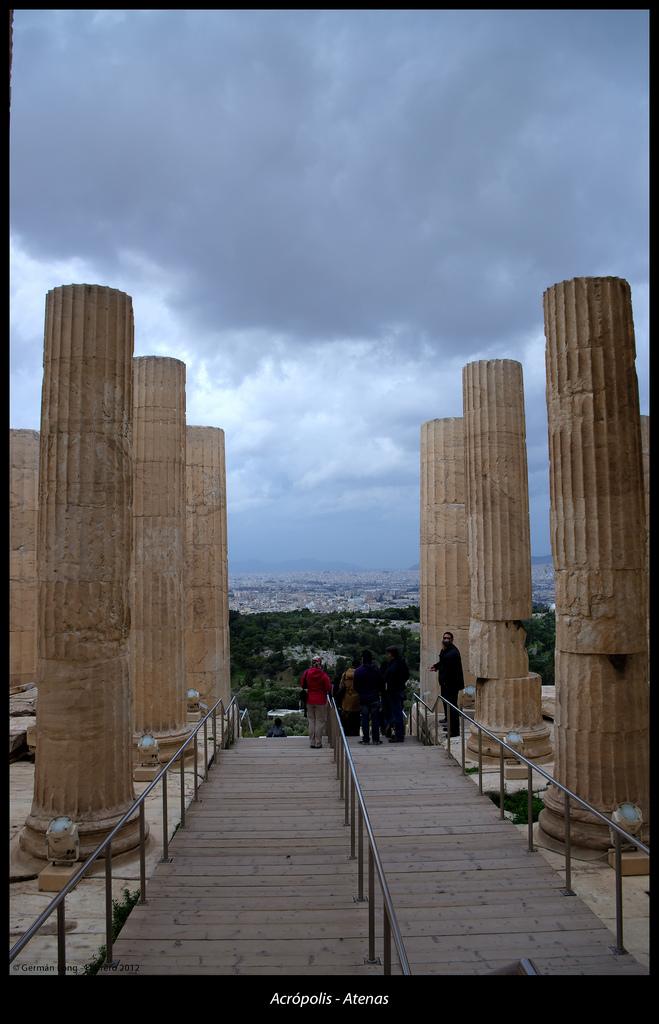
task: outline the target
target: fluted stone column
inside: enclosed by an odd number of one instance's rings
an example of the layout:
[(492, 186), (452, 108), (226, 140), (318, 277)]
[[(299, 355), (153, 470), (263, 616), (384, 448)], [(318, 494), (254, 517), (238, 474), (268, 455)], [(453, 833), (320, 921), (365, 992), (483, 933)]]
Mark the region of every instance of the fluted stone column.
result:
[(186, 469), (187, 491), (186, 544), (186, 687), (194, 687), (208, 706), (221, 697), (227, 707), (231, 692), (230, 677), (227, 537), (226, 484), (224, 433), (220, 428), (187, 426)]
[(10, 690), (37, 680), (37, 602), (38, 588), (36, 562), (39, 460), (39, 432), (27, 429), (10, 429)]
[(649, 432), (650, 417), (646, 415), (641, 415), (641, 434), (645, 508), (645, 557), (646, 591), (647, 640), (648, 662), (648, 684), (650, 680), (650, 666), (649, 662), (650, 642), (649, 590), (649, 562), (650, 540), (650, 440)]
[[(466, 462), (466, 504), (471, 603), (469, 645), (471, 670), (477, 678), (476, 719), (500, 737), (515, 728), (525, 740), (524, 754), (536, 760), (551, 755), (549, 728), (543, 722), (541, 710), (541, 679), (536, 673), (529, 673), (525, 631), (520, 622), (532, 614), (530, 536), (522, 367), (518, 362), (506, 359), (476, 361), (463, 368), (464, 421)], [(483, 736), (483, 753), (498, 757), (499, 746)], [(468, 743), (470, 751), (478, 751), (478, 732), (472, 726)]]
[[(578, 278), (552, 286), (544, 294), (550, 469), (551, 537), (556, 585), (556, 659), (555, 778), (607, 815), (621, 802), (634, 801), (648, 818), (648, 703), (645, 600), (645, 521), (641, 431), (630, 289), (626, 281), (616, 278)], [(573, 809), (572, 842), (602, 850), (610, 845), (608, 829), (584, 810)], [(550, 785), (540, 817), (541, 830), (559, 841), (564, 839), (564, 805), (561, 793)]]
[(131, 577), (131, 661), (134, 703), (135, 744), (144, 731), (152, 733), (158, 741), (161, 762), (168, 760), (189, 733), (185, 695), (185, 586), (184, 582), (186, 425), (185, 420), (185, 363), (173, 358), (148, 356), (134, 358), (134, 478), (133, 563)]
[(461, 654), (466, 684), (475, 681), (469, 671), (469, 580), (465, 510), (464, 429), (461, 417), (429, 420), (421, 426), (420, 577), (420, 675), (422, 694), (427, 693), (426, 702), (432, 705), (439, 692), (437, 673), (429, 671), (429, 666), (437, 662), (443, 633), (446, 629), (454, 634), (454, 643)]
[[(131, 430), (133, 317), (131, 297), (112, 288), (86, 284), (57, 287), (47, 294), (40, 444), (37, 562), (39, 583), (38, 608), (38, 675), (39, 697), (33, 806), (20, 839), (20, 847), (37, 856), (46, 858), (45, 832), (52, 817), (67, 815), (79, 824), (82, 857), (92, 851), (128, 810), (134, 798), (131, 771), (131, 707), (128, 652), (129, 630), (128, 588), (131, 538)], [(138, 818), (134, 815), (112, 843), (115, 854), (135, 846), (139, 839)]]

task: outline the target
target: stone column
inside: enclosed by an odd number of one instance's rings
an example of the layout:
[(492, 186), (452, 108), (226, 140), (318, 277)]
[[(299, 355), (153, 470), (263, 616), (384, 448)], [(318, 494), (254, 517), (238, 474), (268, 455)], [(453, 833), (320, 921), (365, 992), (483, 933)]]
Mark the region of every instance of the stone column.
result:
[(185, 364), (178, 359), (147, 356), (134, 358), (134, 478), (133, 563), (131, 577), (131, 661), (134, 704), (135, 743), (144, 732), (151, 732), (159, 742), (160, 761), (167, 761), (184, 740), (189, 730), (185, 694), (185, 599), (184, 580), (186, 427), (185, 422)]
[[(467, 526), (471, 603), (469, 646), (471, 670), (477, 678), (476, 719), (501, 738), (513, 728), (525, 738), (524, 754), (534, 759), (546, 758), (551, 752), (549, 729), (542, 720), (540, 676), (529, 672), (525, 645), (526, 633), (520, 622), (532, 614), (530, 536), (522, 364), (508, 359), (479, 361), (467, 364), (463, 370)], [(499, 757), (499, 746), (483, 736), (483, 753)], [(478, 732), (472, 726), (468, 744), (470, 750), (478, 751)]]
[[(578, 278), (555, 285), (544, 293), (550, 469), (551, 537), (556, 584), (556, 661), (555, 778), (606, 815), (627, 800), (639, 805), (648, 819), (648, 704), (645, 599), (645, 522), (641, 433), (631, 298), (628, 282), (617, 278)], [(584, 810), (573, 808), (572, 841), (580, 845), (605, 849), (610, 845), (608, 829)], [(564, 806), (562, 793), (550, 785), (540, 817), (541, 829), (556, 840), (564, 839)]]
[(650, 542), (650, 437), (649, 430), (651, 418), (647, 415), (641, 415), (641, 434), (645, 509), (645, 557), (646, 591), (647, 644), (648, 658), (648, 684), (650, 680), (650, 664), (649, 660), (650, 646), (649, 584), (650, 574), (649, 560)]
[(16, 689), (26, 683), (37, 682), (37, 601), (38, 589), (36, 563), (39, 463), (39, 432), (26, 429), (10, 430), (10, 689)]
[(186, 469), (187, 491), (186, 544), (186, 687), (195, 687), (208, 707), (221, 696), (226, 708), (231, 696), (230, 674), (225, 447), (223, 431), (217, 427), (187, 427)]
[[(132, 299), (112, 288), (82, 284), (55, 288), (47, 294), (40, 445), (37, 559), (39, 586), (37, 623), (39, 692), (34, 799), (19, 845), (31, 854), (46, 858), (45, 833), (52, 818), (65, 814), (79, 824), (82, 858), (90, 853), (115, 826), (134, 800), (131, 772), (131, 708), (128, 647), (129, 637), (128, 587), (131, 539), (131, 425), (133, 326)], [(115, 854), (136, 846), (139, 840), (138, 816), (134, 815), (112, 843)]]
[(454, 642), (461, 654), (466, 685), (475, 681), (469, 670), (469, 586), (465, 508), (464, 431), (462, 418), (448, 418), (429, 421), (421, 425), (420, 592), (420, 675), (422, 696), (431, 707), (439, 692), (437, 674), (427, 668), (438, 661), (443, 631), (448, 630), (454, 634)]

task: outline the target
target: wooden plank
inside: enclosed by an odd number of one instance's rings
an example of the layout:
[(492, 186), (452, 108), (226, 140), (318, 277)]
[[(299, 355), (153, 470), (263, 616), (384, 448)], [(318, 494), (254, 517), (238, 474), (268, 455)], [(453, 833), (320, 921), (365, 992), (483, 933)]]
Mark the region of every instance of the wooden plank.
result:
[[(349, 858), (350, 829), (346, 827), (331, 752), (310, 751), (305, 738), (286, 747), (242, 740), (235, 749), (222, 753), (220, 771), (214, 772), (170, 847), (173, 862), (159, 866), (148, 888), (148, 905), (135, 908), (115, 946), (115, 955), (144, 968), (144, 973), (380, 974), (382, 969), (363, 964), (367, 951), (367, 904), (356, 904), (357, 864)], [(612, 935), (579, 899), (560, 896), (564, 880), (539, 857), (527, 853), (525, 839), (441, 752), (409, 741), (401, 748), (351, 746), (414, 973), (470, 975), (489, 972), (524, 955), (542, 959), (551, 974), (559, 963), (567, 973), (645, 973), (638, 965), (608, 956)], [(376, 920), (378, 952), (382, 925), (381, 896), (376, 882)], [(312, 793), (308, 793), (307, 775), (323, 766)]]

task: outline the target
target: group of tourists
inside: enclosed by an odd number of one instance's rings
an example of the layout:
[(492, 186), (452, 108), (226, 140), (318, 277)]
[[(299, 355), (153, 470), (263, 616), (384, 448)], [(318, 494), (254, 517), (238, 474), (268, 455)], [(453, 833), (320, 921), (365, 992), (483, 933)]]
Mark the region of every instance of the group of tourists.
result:
[(342, 675), (340, 680), (333, 688), (328, 674), (323, 671), (321, 657), (313, 657), (311, 667), (302, 674), (300, 681), (309, 724), (310, 748), (318, 749), (322, 747), (322, 736), (326, 729), (328, 694), (333, 694), (347, 736), (358, 736), (361, 728), (361, 744), (381, 744), (381, 734), (386, 735), (390, 742), (404, 743), (403, 702), (406, 682), (409, 678), (409, 668), (397, 647), (393, 646), (386, 649), (386, 661), (380, 666), (374, 663), (372, 652), (365, 650)]
[[(410, 677), (409, 668), (398, 647), (391, 646), (386, 649), (386, 660), (380, 665), (375, 664), (371, 650), (364, 650), (359, 658), (355, 658), (333, 688), (329, 675), (322, 669), (322, 659), (319, 655), (312, 659), (311, 666), (302, 673), (300, 680), (302, 699), (308, 720), (310, 748), (322, 749), (322, 737), (327, 731), (328, 697), (332, 693), (339, 712), (346, 737), (362, 735), (360, 743), (381, 745), (383, 734), (392, 743), (403, 743), (405, 738), (403, 703), (406, 684)], [(453, 633), (445, 631), (442, 638), (442, 648), (437, 662), (428, 669), (437, 671), (441, 697), (453, 704), (457, 704), (459, 690), (465, 688), (460, 653), (453, 643)], [(458, 715), (445, 703), (446, 716), (442, 721), (444, 729), (451, 738), (459, 734)], [(275, 720), (275, 727), (268, 732), (268, 736), (285, 736), (280, 720)]]
[(361, 660), (354, 658), (352, 666), (344, 672), (337, 686), (334, 696), (341, 717), (344, 730), (347, 736), (358, 736), (361, 728), (361, 744), (380, 744), (382, 733), (392, 742), (404, 742), (404, 732), (403, 703), (406, 683), (410, 676), (408, 666), (397, 647), (391, 646), (386, 649), (386, 659), (380, 667), (374, 662), (372, 653), (368, 650), (362, 651)]

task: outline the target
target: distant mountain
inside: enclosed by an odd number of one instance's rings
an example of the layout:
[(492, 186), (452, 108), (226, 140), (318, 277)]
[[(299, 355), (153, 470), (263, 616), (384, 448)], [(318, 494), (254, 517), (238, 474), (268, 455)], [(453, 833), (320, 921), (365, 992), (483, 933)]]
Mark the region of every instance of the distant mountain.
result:
[(532, 556), (531, 560), (532, 564), (543, 564), (552, 563), (552, 557), (551, 553), (546, 555), (536, 556)]
[(408, 571), (416, 571), (420, 570), (420, 563), (416, 563), (415, 565), (408, 567)]
[(229, 573), (233, 575), (243, 573), (315, 571), (321, 572), (326, 571), (364, 571), (362, 566), (338, 561), (326, 562), (316, 559), (302, 558), (273, 563), (256, 560), (248, 560), (229, 563)]

